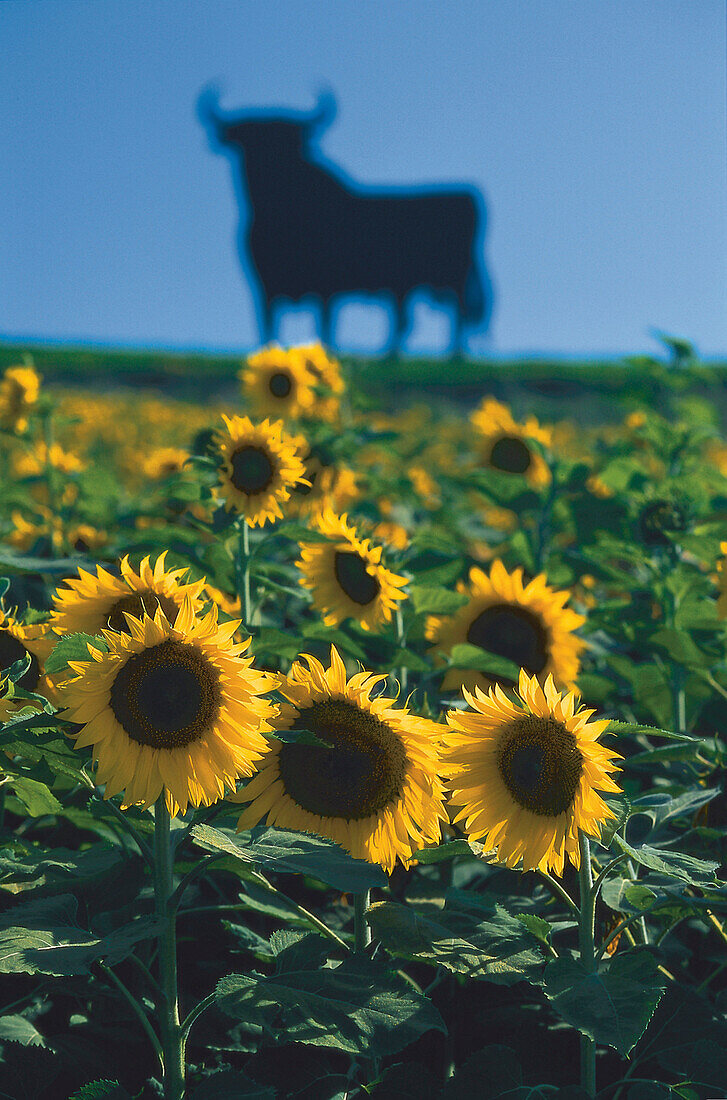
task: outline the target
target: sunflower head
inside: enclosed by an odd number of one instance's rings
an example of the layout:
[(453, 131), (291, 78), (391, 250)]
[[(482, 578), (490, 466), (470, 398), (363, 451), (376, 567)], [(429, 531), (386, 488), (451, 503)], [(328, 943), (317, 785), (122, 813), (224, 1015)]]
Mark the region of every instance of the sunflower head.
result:
[(310, 446), (305, 436), (299, 435), (293, 439), (301, 454), (305, 469), (305, 481), (298, 483), (294, 488), (290, 502), (290, 511), (299, 516), (309, 516), (326, 508), (338, 511), (350, 504), (357, 496), (359, 491), (355, 474), (351, 469), (335, 461), (328, 448), (323, 445)]
[(338, 419), (340, 408), (340, 397), (345, 388), (339, 361), (328, 353), (321, 343), (290, 348), (288, 354), (291, 360), (300, 362), (313, 380), (316, 397), (314, 408), (307, 410), (306, 415), (314, 415), (318, 421), (334, 422)]
[(550, 430), (540, 426), (535, 418), (531, 417), (521, 423), (515, 421), (508, 407), (492, 398), (486, 398), (470, 418), (477, 432), (481, 459), (484, 466), (500, 473), (521, 475), (536, 489), (548, 485), (551, 480), (551, 473), (539, 450), (533, 444), (539, 444), (541, 448), (551, 447), (552, 435)]
[(273, 522), (284, 515), (279, 505), (289, 500), (292, 492), (299, 482), (306, 482), (304, 466), (295, 440), (284, 432), (282, 420), (272, 423), (267, 420), (255, 425), (248, 417), (223, 417), (227, 429), (217, 436), (222, 464), (218, 491), (223, 498), (226, 509), (242, 515), (250, 526), (263, 525), (269, 520)]
[(338, 516), (328, 507), (316, 517), (315, 525), (320, 532), (328, 537), (329, 542), (305, 543), (300, 545), (301, 557), (296, 563), (302, 574), (300, 584), (312, 591), (314, 604), (321, 612), (326, 625), (334, 625), (349, 617), (357, 619), (365, 629), (374, 630), (390, 620), (400, 601), (406, 599), (406, 593), (402, 591), (408, 579), (393, 573), (382, 564), (382, 548), (358, 537), (356, 530), (348, 521), (346, 514)]
[(497, 684), (486, 693), (476, 689), (472, 695), (465, 690), (468, 710), (448, 712), (447, 764), (450, 777), (451, 803), (459, 808), (454, 822), (461, 822), (467, 836), (497, 850), (498, 858), (512, 868), (521, 863), (523, 871), (536, 868), (562, 875), (566, 856), (577, 867), (579, 863), (578, 831), (597, 838), (603, 822), (615, 816), (597, 792), (621, 792), (612, 777), (619, 755), (597, 741), (609, 724), (608, 720), (589, 721), (595, 712), (579, 707), (575, 693), (559, 694), (550, 675), (543, 686), (522, 669), (519, 681), (519, 699), (511, 700)]
[(6, 369), (0, 382), (0, 424), (3, 428), (23, 432), (27, 426), (27, 416), (38, 400), (41, 378), (31, 366), (13, 366)]
[[(492, 563), (489, 576), (477, 567), (471, 568), (469, 588), (461, 583), (457, 589), (469, 597), (468, 602), (452, 618), (429, 617), (426, 628), (427, 637), (435, 643), (432, 653), (439, 660), (457, 644), (466, 643), (508, 660), (543, 682), (550, 674), (559, 686), (571, 685), (577, 677), (580, 666), (579, 655), (585, 644), (574, 632), (586, 619), (564, 606), (569, 594), (548, 586), (544, 573), (524, 584), (522, 568), (509, 573), (499, 559)], [(445, 675), (444, 688), (489, 687), (497, 677), (472, 670), (450, 668)], [(500, 680), (507, 685), (513, 681)]]
[(356, 857), (377, 863), (390, 873), (398, 860), (408, 866), (414, 852), (426, 844), (438, 842), (444, 814), (443, 786), (437, 770), (441, 728), (394, 705), (394, 700), (371, 695), (385, 677), (361, 672), (347, 680), (345, 665), (333, 646), (329, 669), (307, 654), (294, 664), (289, 675), (281, 678), (279, 690), (286, 700), (273, 724), (278, 731), (305, 730), (315, 734), (315, 743), (271, 741), (258, 773), (233, 799), (248, 804), (238, 823), (238, 829), (253, 827), (267, 815), (268, 824), (314, 833), (332, 839)]
[(263, 696), (275, 686), (278, 679), (252, 668), (252, 661), (241, 656), (251, 643), (234, 644), (231, 639), (240, 622), (218, 625), (216, 607), (202, 618), (195, 617), (191, 599), (187, 599), (171, 624), (160, 607), (153, 617), (126, 615), (127, 632), (103, 631), (107, 652), (89, 646), (89, 660), (69, 663), (74, 676), (61, 686), (66, 719), (81, 726), (73, 735), (76, 749), (92, 746), (98, 782), (105, 785), (105, 798), (125, 790), (124, 805), (140, 804), (147, 808), (164, 792), (171, 813), (183, 813), (189, 805), (209, 805), (235, 786), (238, 777), (251, 774), (267, 743), (263, 735), (277, 709)]
[(314, 407), (316, 399), (315, 387), (316, 379), (308, 368), (306, 358), (290, 352), (277, 345), (271, 345), (248, 357), (245, 367), (240, 375), (244, 393), (256, 415), (292, 419), (307, 415)]
[[(53, 700), (55, 699), (54, 682), (45, 674), (44, 665), (57, 640), (54, 636), (48, 623), (24, 624), (15, 618), (0, 611), (0, 674), (5, 673), (13, 664), (29, 656), (30, 662), (28, 668), (18, 681), (18, 686), (29, 692), (37, 693)], [(30, 704), (26, 701), (18, 700), (18, 706), (13, 702), (7, 703), (13, 710)]]
[(165, 564), (166, 554), (164, 550), (152, 567), (149, 556), (143, 559), (137, 572), (131, 565), (127, 555), (119, 563), (119, 577), (97, 565), (96, 576), (79, 568), (79, 578), (68, 579), (54, 593), (55, 610), (52, 616), (52, 627), (58, 635), (79, 632), (98, 635), (106, 628), (128, 634), (126, 614), (142, 617), (146, 614), (153, 616), (157, 609), (161, 609), (169, 621), (173, 622), (185, 599), (190, 598), (195, 614), (202, 610), (204, 600), (201, 596), (205, 583), (204, 579), (186, 583), (188, 568), (167, 569)]

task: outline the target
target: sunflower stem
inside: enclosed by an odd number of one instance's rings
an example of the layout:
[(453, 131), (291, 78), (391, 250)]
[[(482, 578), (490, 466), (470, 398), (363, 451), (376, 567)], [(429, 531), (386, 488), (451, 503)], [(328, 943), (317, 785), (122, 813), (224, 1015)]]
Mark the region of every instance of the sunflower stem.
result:
[[(402, 651), (405, 647), (406, 638), (404, 626), (403, 614), (401, 608), (397, 608), (395, 614), (397, 638), (397, 645)], [(399, 679), (402, 695), (405, 697), (408, 685), (408, 671), (405, 665), (402, 665), (399, 670)]]
[(161, 1027), (164, 1056), (164, 1100), (183, 1100), (185, 1092), (185, 1039), (179, 1016), (178, 995), (175, 910), (170, 903), (174, 886), (173, 851), (171, 841), (171, 822), (164, 791), (155, 803), (154, 862), (154, 883), (156, 916), (160, 923), (159, 948), (160, 981), (162, 992), (162, 1012)]
[[(579, 929), (579, 946), (581, 962), (586, 970), (590, 973), (596, 970), (595, 935), (595, 914), (596, 896), (593, 880), (589, 838), (580, 830), (579, 835), (580, 865), (579, 870), (580, 902)], [(596, 1096), (596, 1049), (594, 1039), (581, 1033), (581, 1085), (590, 1098)]]
[(370, 903), (370, 890), (365, 891), (354, 895), (354, 951), (358, 953), (365, 950), (370, 944), (372, 939), (370, 927), (366, 918), (366, 912)]
[(235, 562), (238, 594), (241, 601), (244, 625), (249, 633), (251, 622), (251, 596), (250, 573), (250, 543), (249, 526), (244, 517), (240, 517), (238, 554)]

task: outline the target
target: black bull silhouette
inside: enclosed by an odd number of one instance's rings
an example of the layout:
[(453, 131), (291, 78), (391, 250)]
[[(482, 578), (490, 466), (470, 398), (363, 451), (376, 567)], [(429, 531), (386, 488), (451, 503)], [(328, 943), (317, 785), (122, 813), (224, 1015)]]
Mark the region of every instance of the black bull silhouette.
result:
[(198, 113), (216, 148), (227, 147), (239, 157), (241, 174), (237, 184), (242, 207), (246, 190), (249, 216), (242, 212), (240, 251), (244, 269), (249, 256), (261, 339), (266, 342), (274, 338), (274, 311), (283, 301), (310, 301), (320, 308), (322, 341), (331, 344), (331, 312), (334, 299), (361, 294), (385, 298), (394, 305), (393, 347), (399, 347), (407, 332), (406, 305), (410, 293), (424, 287), (437, 302), (454, 307), (452, 341), (455, 349), (461, 348), (465, 327), (485, 330), (491, 313), (491, 292), (481, 259), (485, 212), (481, 195), (473, 188), (383, 189), (351, 184), (335, 166), (327, 163), (314, 147), (321, 131), (335, 116), (335, 103), (330, 93), (320, 97), (317, 108), (309, 114), (274, 115), (266, 112), (222, 115), (216, 94), (206, 89), (198, 100)]

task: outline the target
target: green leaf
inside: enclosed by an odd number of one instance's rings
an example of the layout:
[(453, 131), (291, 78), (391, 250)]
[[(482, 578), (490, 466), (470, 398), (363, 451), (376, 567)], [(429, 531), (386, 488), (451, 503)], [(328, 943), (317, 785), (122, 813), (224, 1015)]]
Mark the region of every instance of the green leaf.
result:
[(678, 1076), (699, 1084), (704, 1088), (707, 1096), (718, 1096), (727, 1081), (727, 1025), (721, 1015), (713, 1009), (709, 1002), (692, 990), (671, 986), (660, 1005), (637, 1053), (640, 1058), (655, 1059), (661, 1067)]
[(64, 636), (58, 641), (45, 663), (45, 672), (50, 673), (57, 673), (67, 668), (70, 661), (90, 661), (89, 645), (102, 651), (107, 651), (107, 645), (102, 636), (96, 636), (83, 633), (73, 633)]
[(515, 663), (499, 655), (491, 653), (478, 646), (467, 643), (460, 643), (453, 646), (449, 654), (449, 663), (453, 666), (460, 668), (471, 669), (488, 673), (499, 678), (518, 682), (520, 670)]
[(614, 838), (615, 844), (632, 859), (640, 865), (677, 879), (690, 885), (714, 884), (718, 862), (699, 859), (670, 849), (659, 849), (646, 845), (633, 847), (617, 834)]
[(454, 839), (439, 845), (419, 850), (413, 854), (413, 858), (420, 864), (435, 864), (448, 861), (458, 856), (466, 856), (470, 857), (482, 855), (483, 845), (475, 845), (464, 839)]
[(599, 1044), (613, 1046), (624, 1058), (628, 1055), (645, 1030), (663, 993), (665, 982), (658, 970), (657, 963), (649, 951), (639, 949), (616, 955), (592, 973), (579, 961), (564, 957), (549, 962), (545, 971), (545, 991), (555, 1010), (567, 1023)]
[(252, 831), (249, 844), (235, 834), (205, 825), (199, 825), (192, 828), (192, 834), (197, 844), (208, 850), (226, 852), (248, 864), (252, 864), (266, 871), (306, 874), (344, 893), (361, 893), (370, 888), (385, 886), (388, 880), (382, 868), (363, 860), (355, 859), (332, 841), (308, 834), (258, 826)]
[(413, 585), (410, 589), (410, 595), (416, 613), (421, 614), (426, 613), (448, 615), (452, 614), (467, 603), (469, 598), (464, 594), (451, 591), (443, 587), (430, 587)]
[(60, 575), (64, 577), (72, 575), (80, 568), (87, 570), (93, 570), (95, 563), (82, 558), (48, 559), (14, 554), (4, 547), (0, 549), (0, 566), (7, 567), (17, 573), (35, 573), (43, 575)]
[(277, 1042), (295, 1042), (335, 1048), (354, 1054), (380, 1057), (395, 1053), (432, 1029), (447, 1032), (444, 1023), (432, 1003), (417, 993), (383, 963), (363, 956), (349, 956), (336, 968), (292, 972), (279, 976), (231, 975), (220, 980), (216, 989), (217, 1005), (227, 1014), (239, 1019), (273, 1023)]
[(269, 739), (277, 740), (286, 744), (300, 744), (310, 746), (330, 748), (333, 743), (323, 740), (320, 735), (311, 730), (303, 728), (293, 728), (285, 730), (273, 730), (268, 735)]
[(46, 784), (26, 777), (18, 777), (11, 780), (11, 785), (17, 797), (23, 804), (28, 814), (32, 817), (37, 817), (48, 814), (56, 814), (62, 810), (62, 805)]
[(91, 964), (104, 958), (114, 965), (128, 956), (137, 942), (154, 937), (159, 932), (159, 922), (145, 918), (137, 918), (128, 925), (114, 931), (101, 939), (75, 926), (65, 925), (39, 929), (15, 926), (0, 930), (0, 973), (21, 973), (66, 976), (88, 974)]
[(31, 1021), (20, 1015), (8, 1015), (0, 1017), (0, 1042), (13, 1042), (25, 1046), (46, 1046), (44, 1038)]
[(289, 522), (277, 525), (271, 533), (276, 537), (282, 537), (298, 543), (323, 543), (331, 541), (328, 536), (303, 524)]
[(121, 1086), (117, 1080), (100, 1079), (93, 1082), (89, 1082), (71, 1096), (68, 1100), (131, 1100), (130, 1094)]
[(368, 911), (368, 918), (374, 934), (394, 956), (424, 961), (473, 978), (509, 986), (521, 980), (536, 980), (542, 971), (544, 960), (540, 949), (535, 946), (533, 937), (521, 921), (511, 915), (500, 904), (494, 904), (485, 912), (462, 912), (453, 906), (424, 913), (398, 903), (386, 901), (373, 904)]

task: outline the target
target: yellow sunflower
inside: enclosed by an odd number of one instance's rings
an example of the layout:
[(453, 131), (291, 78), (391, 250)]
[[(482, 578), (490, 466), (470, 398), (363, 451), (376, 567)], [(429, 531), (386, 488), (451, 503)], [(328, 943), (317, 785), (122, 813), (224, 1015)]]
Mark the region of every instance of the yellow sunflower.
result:
[(41, 379), (32, 367), (22, 366), (13, 366), (6, 369), (0, 382), (0, 427), (23, 432), (27, 426), (28, 414), (38, 400)]
[(52, 443), (49, 449), (44, 441), (40, 441), (35, 444), (33, 452), (17, 455), (14, 460), (14, 470), (18, 477), (30, 477), (43, 475), (49, 466), (63, 474), (71, 474), (80, 472), (85, 468), (85, 464), (73, 453), (65, 450), (57, 443)]
[(327, 506), (338, 512), (347, 507), (359, 494), (356, 476), (351, 469), (333, 461), (332, 457), (322, 448), (311, 449), (305, 437), (300, 435), (293, 438), (303, 458), (306, 481), (295, 486), (289, 505), (292, 514), (301, 517), (309, 516)]
[(401, 590), (408, 582), (406, 578), (393, 573), (382, 565), (382, 548), (358, 537), (354, 526), (348, 523), (346, 514), (338, 516), (330, 509), (325, 509), (315, 520), (315, 527), (332, 541), (324, 543), (304, 543), (300, 544), (301, 558), (295, 563), (303, 574), (299, 584), (312, 591), (314, 604), (321, 611), (325, 625), (335, 625), (347, 618), (355, 618), (366, 630), (376, 630), (382, 623), (390, 621), (399, 601), (406, 599), (406, 593)]
[(312, 378), (318, 392), (314, 410), (316, 419), (331, 422), (338, 418), (340, 407), (339, 398), (345, 388), (339, 361), (330, 355), (321, 343), (290, 348), (288, 354), (291, 359), (302, 361)]
[(279, 505), (289, 499), (297, 483), (307, 484), (304, 467), (294, 439), (283, 431), (283, 422), (265, 420), (255, 425), (249, 418), (236, 416), (231, 418), (222, 415), (228, 431), (218, 433), (216, 439), (222, 459), (218, 492), (223, 496), (225, 509), (242, 514), (249, 526), (264, 525), (268, 519), (272, 522), (284, 515)]
[(543, 686), (522, 669), (518, 688), (520, 699), (511, 701), (498, 684), (487, 693), (476, 688), (474, 694), (464, 691), (470, 710), (448, 712), (447, 720), (451, 729), (446, 748), (451, 804), (460, 808), (453, 821), (462, 821), (467, 836), (497, 850), (498, 858), (512, 868), (522, 861), (522, 870), (540, 869), (562, 875), (566, 855), (574, 866), (579, 866), (578, 832), (599, 838), (601, 823), (615, 816), (597, 792), (621, 792), (610, 774), (620, 769), (613, 762), (621, 756), (597, 742), (609, 724), (608, 720), (588, 721), (595, 712), (578, 706), (576, 693), (559, 694), (550, 675)]
[(157, 480), (168, 477), (182, 470), (189, 456), (189, 452), (177, 447), (168, 446), (154, 448), (142, 457), (141, 463), (144, 476), (152, 480)]
[(486, 398), (470, 418), (477, 432), (481, 448), (481, 459), (484, 467), (502, 472), (521, 474), (535, 488), (540, 488), (551, 483), (550, 471), (541, 454), (529, 444), (533, 441), (550, 448), (553, 436), (550, 430), (539, 425), (535, 417), (530, 417), (523, 423), (516, 422), (507, 406), (492, 398)]
[(128, 633), (125, 613), (139, 617), (145, 613), (153, 615), (160, 607), (170, 622), (174, 620), (186, 597), (190, 599), (193, 610), (197, 614), (204, 606), (203, 591), (205, 587), (204, 579), (184, 584), (189, 569), (182, 568), (167, 570), (165, 566), (166, 550), (151, 567), (149, 556), (141, 562), (138, 572), (134, 570), (126, 555), (120, 562), (121, 577), (116, 577), (98, 565), (96, 575), (79, 568), (79, 579), (68, 579), (53, 595), (55, 610), (52, 615), (52, 628), (59, 634), (80, 632), (95, 635), (107, 629)]
[[(499, 559), (492, 563), (489, 576), (476, 566), (471, 569), (469, 590), (461, 581), (457, 590), (469, 596), (469, 602), (450, 617), (429, 617), (426, 626), (427, 639), (436, 642), (432, 654), (447, 653), (457, 644), (467, 643), (509, 660), (543, 682), (552, 673), (557, 686), (571, 686), (578, 676), (580, 665), (579, 655), (586, 643), (573, 633), (586, 621), (584, 617), (564, 606), (569, 597), (568, 591), (557, 591), (548, 585), (544, 574), (538, 575), (527, 584), (523, 584), (523, 571), (519, 568), (510, 574)], [(444, 688), (466, 687), (471, 690), (476, 686), (487, 688), (498, 678), (478, 671), (453, 668), (446, 671)]]
[[(0, 610), (0, 673), (8, 669), (16, 662), (30, 654), (30, 666), (18, 682), (19, 686), (30, 692), (37, 693), (55, 701), (55, 688), (51, 678), (45, 674), (44, 665), (57, 640), (53, 634), (48, 623), (39, 623), (26, 625)], [(8, 701), (7, 705), (12, 711), (31, 704), (26, 700), (18, 699), (17, 703), (13, 700)]]
[(315, 390), (316, 378), (308, 369), (306, 357), (293, 355), (278, 345), (269, 345), (247, 358), (245, 367), (240, 374), (244, 395), (249, 401), (256, 415), (294, 419), (310, 414), (316, 405), (317, 397)]
[(188, 805), (209, 805), (234, 788), (237, 778), (251, 775), (268, 744), (264, 736), (277, 708), (262, 696), (276, 686), (277, 679), (252, 667), (252, 660), (240, 657), (251, 643), (234, 644), (231, 640), (239, 622), (218, 624), (216, 608), (200, 619), (195, 616), (192, 600), (187, 597), (172, 626), (160, 607), (152, 618), (127, 616), (127, 633), (103, 631), (108, 653), (89, 645), (89, 660), (69, 663), (74, 676), (61, 685), (66, 719), (82, 727), (72, 735), (78, 750), (92, 745), (97, 782), (105, 786), (105, 799), (124, 791), (124, 807), (135, 804), (148, 808), (164, 791), (170, 814), (184, 813)]
[(443, 786), (438, 771), (442, 727), (393, 705), (395, 700), (370, 695), (385, 677), (361, 671), (347, 680), (345, 665), (333, 645), (329, 669), (308, 654), (293, 664), (290, 674), (282, 678), (278, 690), (289, 702), (283, 704), (274, 725), (278, 730), (305, 729), (315, 734), (325, 745), (271, 741), (255, 776), (232, 800), (249, 804), (238, 821), (238, 830), (255, 826), (267, 815), (268, 824), (328, 837), (355, 856), (379, 864), (390, 874), (398, 859), (407, 867), (415, 851), (440, 840), (441, 822), (448, 820), (443, 805)]

